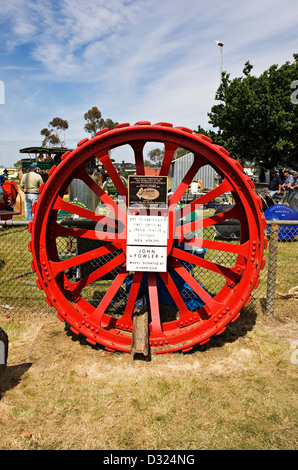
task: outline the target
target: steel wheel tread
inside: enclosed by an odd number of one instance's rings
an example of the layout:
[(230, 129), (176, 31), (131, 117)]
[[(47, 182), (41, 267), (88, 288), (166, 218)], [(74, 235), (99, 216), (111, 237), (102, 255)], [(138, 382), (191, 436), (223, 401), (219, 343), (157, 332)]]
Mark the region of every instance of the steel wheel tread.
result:
[[(193, 165), (169, 201), (169, 220), (174, 217), (168, 231), (175, 238), (168, 243), (168, 272), (158, 274), (146, 273), (151, 311), (150, 340), (152, 352), (159, 353), (190, 350), (195, 344), (203, 344), (216, 334), (222, 333), (229, 322), (237, 318), (242, 307), (248, 304), (253, 290), (259, 281), (259, 272), (264, 266), (263, 252), (266, 241), (264, 234), (266, 223), (260, 209), (259, 199), (254, 192), (253, 184), (237, 161), (231, 158), (226, 150), (214, 144), (205, 136), (193, 133), (190, 129), (172, 126), (169, 122), (152, 125), (146, 120), (131, 126), (127, 123), (121, 124), (112, 130), (104, 129), (93, 138), (81, 140), (74, 151), (65, 153), (60, 164), (52, 170), (50, 177), (41, 190), (40, 197), (34, 211), (34, 220), (28, 227), (32, 237), (29, 246), (33, 259), (32, 265), (36, 271), (38, 287), (44, 290), (48, 304), (55, 308), (59, 319), (67, 322), (75, 333), (84, 335), (91, 344), (100, 344), (111, 350), (130, 352), (133, 309), (144, 275), (131, 273), (132, 282), (123, 315), (118, 319), (107, 313), (112, 301), (127, 280), (128, 273), (125, 268), (126, 256), (126, 214), (100, 189), (96, 188), (85, 170), (86, 163), (96, 156), (103, 164), (122, 197), (127, 197), (127, 190), (120, 178), (108, 154), (108, 150), (128, 144), (133, 148), (138, 174), (144, 174), (144, 156), (142, 152), (146, 142), (165, 143), (165, 155), (159, 173), (167, 176), (176, 148), (183, 147), (195, 154)], [(80, 178), (95, 191), (100, 201), (110, 206), (110, 213), (115, 216), (114, 221), (106, 217), (108, 228), (116, 223), (117, 231), (108, 248), (98, 248), (77, 256), (71, 260), (61, 261), (57, 250), (56, 239), (71, 234), (81, 239), (95, 236), (91, 230), (77, 230), (61, 228), (56, 219), (59, 210), (69, 209), (70, 204), (62, 199), (72, 178)], [(236, 204), (229, 214), (221, 214), (205, 218), (201, 221), (187, 222), (182, 229), (178, 224), (177, 206), (198, 169), (206, 164), (210, 164), (224, 176), (222, 184), (197, 200), (184, 206), (183, 211), (191, 213), (194, 206), (229, 191), (233, 194)], [(234, 265), (226, 267), (212, 261), (195, 258), (193, 254), (180, 248), (185, 245), (187, 228), (191, 233), (236, 216), (241, 225), (241, 239), (238, 245), (221, 241), (193, 238), (186, 243), (194, 249), (197, 245), (213, 252), (221, 251), (235, 257)], [(100, 259), (107, 250), (117, 253), (107, 266), (100, 267), (89, 275), (87, 280), (71, 282), (64, 271), (93, 258)], [(108, 274), (113, 269), (118, 269), (118, 273), (101, 299), (98, 306), (94, 308), (81, 294), (85, 282), (92, 284)], [(183, 263), (199, 269), (207, 270), (215, 276), (222, 276), (225, 283), (216, 295), (211, 296), (191, 273), (184, 267)], [(179, 312), (178, 319), (164, 320), (159, 303), (158, 281), (169, 294), (174, 293), (174, 299)], [(182, 279), (205, 304), (193, 312), (187, 307), (174, 280), (174, 274)], [(102, 218), (90, 210), (71, 208), (73, 213), (99, 224)]]

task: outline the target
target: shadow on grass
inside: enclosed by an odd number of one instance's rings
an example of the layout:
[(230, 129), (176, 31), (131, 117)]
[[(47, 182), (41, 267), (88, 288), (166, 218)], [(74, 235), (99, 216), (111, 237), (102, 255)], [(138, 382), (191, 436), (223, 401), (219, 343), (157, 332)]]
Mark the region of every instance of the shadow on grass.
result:
[[(192, 354), (201, 351), (206, 351), (213, 348), (218, 348), (222, 347), (226, 344), (235, 342), (241, 337), (245, 337), (247, 333), (253, 329), (256, 323), (257, 313), (251, 305), (250, 308), (244, 310), (235, 322), (228, 323), (225, 331), (219, 335), (213, 335), (210, 339), (210, 341), (203, 345), (195, 345), (192, 350), (186, 352), (183, 354)], [(85, 336), (81, 334), (75, 334), (70, 328), (70, 326), (66, 323), (65, 328), (67, 335), (71, 337), (73, 341), (78, 341), (83, 346), (90, 347), (95, 350), (106, 351), (105, 347), (99, 344), (92, 345), (87, 341)], [(150, 361), (151, 356), (145, 358), (142, 354), (133, 358), (135, 360)], [(119, 350), (114, 353), (123, 354)]]
[(192, 352), (201, 351), (206, 351), (215, 348), (219, 348), (223, 346), (228, 343), (232, 343), (236, 341), (241, 337), (245, 337), (247, 333), (253, 329), (256, 323), (257, 313), (254, 308), (250, 307), (242, 312), (235, 322), (231, 322), (227, 324), (226, 329), (222, 334), (218, 335), (214, 335), (211, 337), (209, 342), (203, 345), (199, 345), (195, 346)]
[(105, 347), (99, 344), (93, 345), (87, 341), (87, 339), (84, 335), (80, 333), (78, 334), (74, 333), (71, 329), (71, 325), (65, 322), (64, 329), (66, 333), (74, 342), (78, 342), (83, 346), (94, 349), (95, 350), (100, 350), (105, 351)]
[(32, 363), (24, 363), (14, 366), (7, 366), (1, 375), (0, 380), (0, 401), (3, 397), (4, 393), (16, 387), (21, 381), (22, 376), (27, 372), (32, 365)]

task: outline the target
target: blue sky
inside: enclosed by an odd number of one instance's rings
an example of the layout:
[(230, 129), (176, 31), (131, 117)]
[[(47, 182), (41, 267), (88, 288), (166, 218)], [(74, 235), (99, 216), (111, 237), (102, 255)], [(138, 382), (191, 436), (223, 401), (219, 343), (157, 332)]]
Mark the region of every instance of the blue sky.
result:
[(174, 125), (196, 129), (198, 125), (209, 129), (207, 113), (211, 110), (219, 80), (220, 49), (214, 40), (223, 41), (223, 67), (232, 77), (241, 76), (245, 61), (249, 60), (254, 67), (252, 72), (257, 76), (271, 65), (293, 60), (293, 53), (298, 52), (298, 0), (211, 0), (207, 1), (195, 0), (59, 0), (0, 0), (0, 166), (11, 167), (20, 157), (19, 148), (42, 144), (40, 132), (55, 116), (65, 119), (70, 123), (65, 135), (67, 147), (74, 147), (78, 141), (89, 136), (84, 130), (84, 113), (93, 106), (97, 106), (104, 117), (120, 122), (134, 123), (141, 120), (170, 122)]

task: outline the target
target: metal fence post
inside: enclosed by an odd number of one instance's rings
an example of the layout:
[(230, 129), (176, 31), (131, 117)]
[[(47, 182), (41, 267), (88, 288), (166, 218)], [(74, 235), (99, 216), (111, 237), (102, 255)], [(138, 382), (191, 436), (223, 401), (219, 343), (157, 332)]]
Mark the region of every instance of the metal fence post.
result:
[(267, 294), (266, 309), (265, 314), (269, 316), (274, 314), (275, 300), (276, 283), (277, 269), (277, 261), (278, 243), (279, 225), (274, 223), (270, 225), (269, 250), (268, 270), (267, 281)]

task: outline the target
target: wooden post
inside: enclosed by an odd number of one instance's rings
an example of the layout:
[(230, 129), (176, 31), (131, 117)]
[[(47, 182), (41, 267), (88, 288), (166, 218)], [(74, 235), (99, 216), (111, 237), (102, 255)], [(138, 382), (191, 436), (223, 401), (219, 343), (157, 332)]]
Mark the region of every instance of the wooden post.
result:
[(131, 354), (136, 355), (141, 355), (147, 358), (149, 357), (149, 340), (148, 309), (149, 311), (147, 297), (142, 297), (144, 298), (138, 300), (136, 303), (133, 314), (133, 324), (132, 339)]

